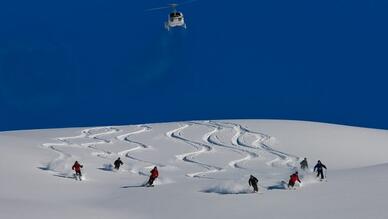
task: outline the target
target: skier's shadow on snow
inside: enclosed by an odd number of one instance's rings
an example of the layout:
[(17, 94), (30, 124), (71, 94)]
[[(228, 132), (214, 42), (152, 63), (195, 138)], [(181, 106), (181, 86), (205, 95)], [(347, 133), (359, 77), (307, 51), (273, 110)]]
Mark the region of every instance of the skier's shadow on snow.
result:
[(41, 167), (36, 167), (39, 169), (44, 171), (48, 171), (51, 169), (47, 166), (43, 166)]
[(114, 169), (112, 164), (103, 164), (102, 167), (96, 169), (98, 169), (104, 171), (112, 172)]
[(113, 172), (113, 169), (104, 167), (100, 167), (102, 168), (96, 168), (103, 171), (112, 172)]
[(55, 174), (54, 176), (62, 178), (70, 179), (74, 179), (73, 180), (77, 178), (75, 176), (71, 176), (65, 175)]
[(281, 182), (278, 184), (267, 187), (267, 190), (286, 190), (286, 188), (287, 188), (283, 182)]
[[(72, 175), (58, 174), (54, 174), (53, 176), (63, 178), (70, 179), (74, 179), (76, 178)], [(45, 166), (41, 167), (36, 167), (39, 169), (45, 171), (52, 171), (48, 166)]]
[(146, 187), (143, 185), (133, 185), (129, 186), (123, 186), (120, 188), (135, 188)]

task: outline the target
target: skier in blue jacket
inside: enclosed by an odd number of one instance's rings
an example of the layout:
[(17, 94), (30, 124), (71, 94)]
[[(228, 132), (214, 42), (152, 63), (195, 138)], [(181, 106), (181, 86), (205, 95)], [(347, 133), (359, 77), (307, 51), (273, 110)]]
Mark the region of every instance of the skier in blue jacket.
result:
[(322, 161), (318, 160), (318, 162), (315, 166), (314, 168), (314, 172), (317, 171), (317, 177), (321, 176), (321, 179), (324, 179), (323, 168), (326, 169), (327, 169), (325, 165), (320, 162)]

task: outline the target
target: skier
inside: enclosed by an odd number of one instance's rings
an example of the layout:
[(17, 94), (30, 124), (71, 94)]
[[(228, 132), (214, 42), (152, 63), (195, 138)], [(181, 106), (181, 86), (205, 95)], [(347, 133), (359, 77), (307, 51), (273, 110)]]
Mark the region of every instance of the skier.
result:
[(83, 165), (81, 165), (77, 162), (79, 161), (75, 161), (74, 165), (72, 166), (72, 170), (75, 170), (75, 175), (74, 173), (76, 180), (77, 178), (77, 176), (80, 181), (82, 176), (81, 172), (81, 168), (83, 168)]
[(303, 158), (305, 159), (301, 161), (300, 164), (301, 169), (304, 170), (308, 169), (308, 165), (307, 158)]
[(323, 168), (326, 169), (327, 169), (325, 165), (320, 162), (322, 161), (318, 160), (318, 162), (315, 166), (314, 169), (314, 173), (317, 169), (317, 177), (321, 176), (321, 180), (323, 180), (324, 179)]
[(291, 188), (289, 187), (293, 188), (297, 180), (300, 184), (301, 182), (299, 178), (297, 170), (295, 173), (290, 176), (290, 179), (288, 184), (288, 188)]
[(156, 166), (149, 172), (151, 173), (150, 177), (148, 181), (145, 185), (146, 186), (153, 186), (153, 183), (154, 181), (159, 175), (158, 171)]
[(120, 165), (123, 165), (123, 163), (120, 158), (120, 157), (116, 160), (115, 160), (114, 164), (114, 168), (117, 170), (119, 170)]
[(251, 186), (252, 186), (254, 190), (254, 192), (258, 192), (258, 188), (257, 183), (258, 183), (258, 179), (252, 175), (251, 174), (248, 182), (250, 187)]

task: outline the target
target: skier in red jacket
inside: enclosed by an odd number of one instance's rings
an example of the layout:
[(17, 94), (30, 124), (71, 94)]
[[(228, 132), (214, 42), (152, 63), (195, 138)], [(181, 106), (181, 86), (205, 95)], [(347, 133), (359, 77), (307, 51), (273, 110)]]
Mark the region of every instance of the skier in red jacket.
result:
[(147, 183), (146, 182), (146, 186), (153, 186), (153, 183), (154, 181), (159, 175), (156, 165), (150, 172), (151, 174), (149, 179)]
[(289, 187), (293, 188), (297, 180), (300, 184), (301, 182), (299, 178), (297, 170), (295, 173), (290, 176), (290, 179), (288, 184), (288, 188), (291, 188)]
[(81, 180), (81, 176), (82, 176), (81, 172), (81, 168), (83, 168), (83, 165), (81, 165), (77, 162), (79, 161), (75, 161), (74, 165), (72, 166), (72, 170), (75, 170), (75, 178), (77, 179), (78, 176), (79, 180)]

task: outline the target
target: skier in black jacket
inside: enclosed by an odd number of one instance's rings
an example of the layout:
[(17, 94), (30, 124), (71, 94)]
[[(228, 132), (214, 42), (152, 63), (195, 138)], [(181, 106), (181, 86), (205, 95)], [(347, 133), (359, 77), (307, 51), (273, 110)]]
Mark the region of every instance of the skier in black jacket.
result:
[(326, 169), (327, 169), (325, 165), (324, 164), (323, 165), (319, 159), (318, 162), (315, 166), (314, 169), (314, 173), (317, 169), (317, 177), (321, 176), (321, 180), (324, 179), (323, 168)]
[(252, 186), (254, 190), (254, 192), (258, 192), (258, 188), (257, 183), (258, 183), (258, 179), (252, 175), (250, 175), (250, 178), (248, 182), (250, 187), (251, 186)]
[(308, 169), (308, 165), (307, 158), (304, 158), (304, 160), (300, 162), (300, 166), (302, 170), (304, 170)]
[(120, 158), (120, 157), (114, 162), (114, 166), (116, 167), (113, 167), (117, 170), (119, 170), (120, 165), (123, 165), (123, 163)]

